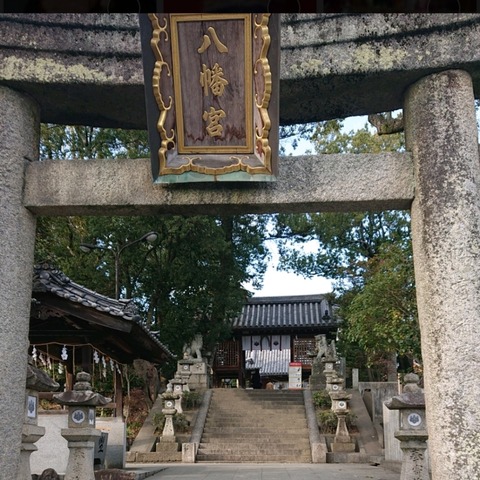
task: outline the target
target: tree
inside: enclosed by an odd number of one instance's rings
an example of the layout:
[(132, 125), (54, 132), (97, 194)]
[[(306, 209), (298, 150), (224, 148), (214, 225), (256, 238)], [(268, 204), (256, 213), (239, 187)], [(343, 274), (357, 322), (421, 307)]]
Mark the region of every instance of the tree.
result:
[[(36, 262), (46, 261), (54, 264), (74, 280), (113, 298), (115, 290), (115, 261), (111, 249), (117, 249), (151, 231), (157, 231), (160, 238), (152, 245), (141, 243), (122, 250), (119, 275), (122, 297), (134, 299), (147, 324), (174, 353), (181, 357), (183, 345), (191, 340), (197, 332), (204, 336), (204, 348), (213, 354), (216, 344), (230, 335), (230, 319), (239, 313), (248, 293), (242, 285), (249, 282), (261, 283), (269, 254), (264, 245), (266, 217), (255, 215), (239, 216), (166, 216), (132, 217), (42, 217), (38, 219), (36, 250)], [(43, 158), (66, 159), (114, 158), (123, 157), (133, 158), (149, 156), (146, 132), (51, 125), (42, 125), (42, 137), (41, 150)], [(102, 247), (87, 254), (81, 252), (79, 246), (82, 241)], [(173, 375), (176, 364), (171, 366), (167, 375)]]
[(377, 362), (384, 363), (388, 368), (388, 361), (392, 356), (406, 357), (412, 359), (420, 359), (420, 335), (417, 316), (413, 264), (410, 241), (407, 246), (397, 243), (385, 244), (380, 247), (379, 253), (367, 261), (368, 265), (365, 270), (363, 287), (351, 290), (342, 303), (341, 314), (347, 322), (343, 341), (356, 344), (365, 352), (368, 367)]
[[(334, 280), (334, 296), (340, 307), (339, 313), (343, 321), (339, 348), (353, 366), (387, 364), (393, 354), (419, 358), (420, 344), (416, 307), (410, 236), (410, 219), (407, 211), (372, 212), (334, 213), (314, 213), (277, 216), (275, 234), (278, 240), (281, 260), (281, 268), (307, 276), (320, 275)], [(338, 120), (319, 123), (312, 137), (318, 154), (339, 153), (378, 153), (384, 151), (402, 151), (404, 147), (403, 134), (380, 135), (372, 133), (367, 124), (359, 131), (346, 133), (342, 131), (342, 122)], [(313, 240), (318, 245), (315, 251), (307, 251), (302, 247)]]

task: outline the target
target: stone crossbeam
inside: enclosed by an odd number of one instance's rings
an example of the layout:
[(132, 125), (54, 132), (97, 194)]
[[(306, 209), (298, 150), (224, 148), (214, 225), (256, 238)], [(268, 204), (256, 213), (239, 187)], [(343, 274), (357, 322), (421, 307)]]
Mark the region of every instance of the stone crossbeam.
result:
[[(470, 72), (476, 92), (480, 92), (480, 14), (281, 14), (280, 102), (280, 124), (295, 124), (395, 110), (403, 107), (403, 96), (408, 87), (424, 76), (452, 66)], [(146, 129), (144, 83), (138, 14), (0, 14), (0, 83), (27, 94), (40, 104), (42, 122), (47, 123), (140, 129)]]
[(27, 163), (23, 204), (34, 214), (51, 216), (62, 215), (84, 215), (223, 214), (293, 212), (344, 211), (406, 209), (410, 207), (414, 192), (414, 183), (412, 161), (409, 154), (386, 153), (377, 155), (359, 154), (342, 154), (313, 156), (281, 157), (279, 179), (275, 182), (233, 184), (229, 182), (167, 185), (152, 184), (150, 160), (55, 160)]

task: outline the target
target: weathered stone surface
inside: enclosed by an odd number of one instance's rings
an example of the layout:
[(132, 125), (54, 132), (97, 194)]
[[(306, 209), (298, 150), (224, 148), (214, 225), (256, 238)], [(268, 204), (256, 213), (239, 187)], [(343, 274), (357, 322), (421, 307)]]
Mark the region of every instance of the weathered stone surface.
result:
[(127, 453), (126, 451), (125, 458), (126, 462), (129, 463), (136, 462), (136, 460), (137, 452), (128, 451)]
[(335, 453), (346, 453), (355, 452), (356, 444), (353, 442), (332, 442), (331, 445), (331, 451)]
[(453, 70), (429, 76), (414, 85), (407, 94), (405, 114), (407, 147), (413, 153), (417, 182), (415, 199), (412, 206), (412, 236), (419, 319), (422, 337), (422, 356), (425, 371), (424, 386), (432, 471), (434, 480), (465, 479), (476, 478), (480, 469), (480, 387), (478, 380), (480, 324), (478, 317), (480, 306), (480, 242), (480, 204), (479, 199), (480, 167), (472, 85), (469, 74), (465, 71)]
[(106, 469), (100, 470), (95, 472), (95, 480), (135, 480), (137, 477), (135, 472), (128, 472), (124, 470), (118, 469)]
[(2, 422), (0, 437), (0, 464), (3, 478), (14, 479), (16, 475), (24, 416), (26, 379), (27, 375), (27, 355), (29, 316), (31, 301), (31, 287), (35, 226), (35, 217), (22, 206), (25, 157), (36, 157), (38, 149), (39, 127), (39, 114), (36, 104), (19, 93), (0, 86), (0, 177), (0, 262), (2, 274), (0, 276), (0, 329), (1, 333), (0, 350), (0, 410), (7, 421)]
[(374, 155), (332, 155), (301, 157), (283, 157), (280, 162), (279, 181), (266, 184), (200, 184), (164, 185), (152, 184), (150, 161), (141, 159), (134, 160), (56, 161), (33, 162), (27, 165), (24, 204), (32, 212), (42, 215), (108, 215), (112, 214), (147, 215), (166, 213), (195, 214), (290, 212), (381, 210), (386, 209), (408, 209), (413, 198), (414, 184), (412, 164), (408, 154), (389, 154)]
[[(454, 66), (471, 72), (476, 88), (480, 92), (480, 14), (281, 14), (281, 55), (280, 120), (283, 125), (392, 110), (402, 107), (403, 95), (408, 86), (427, 74)], [(28, 93), (41, 104), (43, 122), (146, 129), (143, 73), (138, 16), (134, 14), (0, 14), (2, 33), (0, 37), (0, 83)]]
[(480, 38), (478, 34), (480, 15), (459, 14), (355, 14), (292, 14), (283, 15), (281, 29), (282, 60), (281, 65), (281, 123), (297, 123), (393, 110), (403, 107), (403, 95), (408, 86), (429, 73), (455, 65), (472, 73), (477, 91)]
[(101, 126), (121, 126), (125, 128), (146, 128), (145, 106), (138, 15), (131, 14), (0, 14), (1, 33), (0, 40), (0, 82), (31, 94), (40, 103), (42, 121), (57, 123), (90, 124)]
[(140, 463), (153, 463), (176, 462), (181, 462), (182, 458), (182, 452), (176, 450), (174, 451), (164, 451), (144, 453), (137, 452), (136, 462)]

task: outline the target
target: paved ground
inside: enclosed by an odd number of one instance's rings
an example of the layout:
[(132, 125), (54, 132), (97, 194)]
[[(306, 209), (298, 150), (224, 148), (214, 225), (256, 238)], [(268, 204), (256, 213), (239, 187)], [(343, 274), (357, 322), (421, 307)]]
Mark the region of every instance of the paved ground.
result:
[[(360, 464), (226, 464), (157, 464), (131, 467), (144, 472), (149, 480), (400, 480), (400, 474), (384, 467)], [(157, 471), (152, 476), (153, 471)]]

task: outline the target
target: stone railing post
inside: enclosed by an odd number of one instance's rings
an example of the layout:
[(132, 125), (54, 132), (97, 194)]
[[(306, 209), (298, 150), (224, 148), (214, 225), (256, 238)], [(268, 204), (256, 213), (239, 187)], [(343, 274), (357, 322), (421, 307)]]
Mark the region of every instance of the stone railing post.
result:
[(400, 447), (403, 453), (401, 476), (400, 480), (429, 480), (428, 464), (426, 454), (428, 434), (427, 430), (425, 410), (425, 401), (423, 391), (418, 385), (419, 381), (418, 375), (411, 373), (405, 376), (405, 386), (402, 394), (394, 397), (390, 400), (385, 402), (385, 406), (390, 409), (400, 411), (400, 429), (394, 433), (395, 437), (400, 441)]

